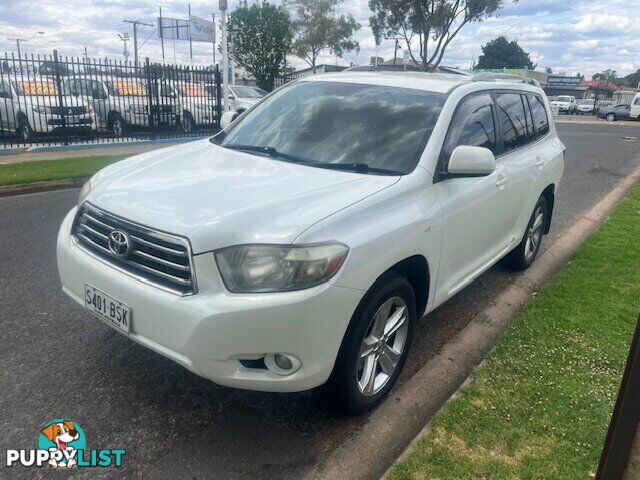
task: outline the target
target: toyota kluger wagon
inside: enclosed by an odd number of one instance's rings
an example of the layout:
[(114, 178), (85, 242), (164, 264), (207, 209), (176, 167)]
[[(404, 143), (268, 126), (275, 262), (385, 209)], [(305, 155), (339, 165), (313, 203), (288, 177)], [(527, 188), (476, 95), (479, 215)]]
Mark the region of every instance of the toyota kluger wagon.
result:
[(63, 220), (57, 243), (57, 260), (64, 292), (122, 334), (218, 384), (245, 389), (280, 392), (304, 391), (324, 384), (344, 409), (357, 414), (378, 405), (394, 385), (407, 357), (417, 322), (500, 260), (517, 269), (526, 269), (533, 261), (550, 226), (556, 191), (563, 171), (565, 147), (558, 139), (546, 97), (537, 85), (513, 79), (401, 72), (346, 72), (304, 78), (274, 91), (212, 138), (134, 156), (102, 169), (83, 186), (77, 204)]

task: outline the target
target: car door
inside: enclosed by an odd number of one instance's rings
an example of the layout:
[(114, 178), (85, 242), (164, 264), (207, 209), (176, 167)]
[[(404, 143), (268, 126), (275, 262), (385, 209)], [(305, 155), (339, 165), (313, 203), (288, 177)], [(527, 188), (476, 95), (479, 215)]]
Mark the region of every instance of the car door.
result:
[[(506, 184), (508, 180), (504, 166), (499, 159), (493, 174), (476, 177), (449, 177), (445, 174), (436, 175), (434, 186), (441, 206), (443, 235), (443, 248), (436, 289), (436, 297), (449, 297), (462, 288), (503, 253), (508, 245), (508, 233), (504, 214), (507, 207)], [(445, 172), (452, 152), (457, 146), (464, 145), (485, 147), (497, 154), (496, 115), (493, 98), (489, 92), (480, 92), (469, 95), (462, 100), (453, 117), (440, 155), (438, 171)]]
[(640, 94), (636, 94), (630, 108), (630, 117), (632, 118), (639, 119), (640, 121)]

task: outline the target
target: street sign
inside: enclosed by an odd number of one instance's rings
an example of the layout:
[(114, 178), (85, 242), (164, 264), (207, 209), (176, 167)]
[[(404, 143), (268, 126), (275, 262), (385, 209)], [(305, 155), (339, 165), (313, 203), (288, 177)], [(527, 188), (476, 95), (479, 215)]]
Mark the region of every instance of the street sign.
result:
[(215, 25), (212, 21), (200, 18), (192, 15), (189, 20), (189, 24), (191, 39), (193, 41), (215, 43), (216, 39), (216, 32)]

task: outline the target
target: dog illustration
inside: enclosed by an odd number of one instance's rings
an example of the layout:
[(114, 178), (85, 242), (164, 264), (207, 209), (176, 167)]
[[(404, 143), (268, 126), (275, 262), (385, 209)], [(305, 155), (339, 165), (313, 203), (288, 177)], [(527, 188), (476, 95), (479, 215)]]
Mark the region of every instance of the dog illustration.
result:
[[(74, 450), (74, 448), (67, 445), (79, 438), (79, 434), (75, 427), (73, 421), (68, 420), (64, 420), (58, 423), (53, 423), (41, 430), (41, 432), (47, 439), (56, 444), (59, 451), (70, 450)], [(75, 459), (69, 459), (66, 465), (69, 468), (73, 467), (77, 463)], [(55, 468), (58, 464), (55, 459), (50, 459), (49, 464)]]

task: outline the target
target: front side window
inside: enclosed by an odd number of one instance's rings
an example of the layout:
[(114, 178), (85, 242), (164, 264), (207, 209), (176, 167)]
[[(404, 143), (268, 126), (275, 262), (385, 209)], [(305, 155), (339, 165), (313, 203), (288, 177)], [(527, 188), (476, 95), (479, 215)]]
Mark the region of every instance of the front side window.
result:
[(467, 97), (462, 101), (453, 118), (444, 144), (443, 153), (444, 166), (446, 170), (451, 154), (455, 148), (462, 145), (488, 148), (496, 155), (496, 136), (493, 111), (494, 105), (491, 95), (487, 93), (481, 93)]
[(635, 99), (634, 104), (635, 105), (640, 105), (640, 97), (639, 97)]
[(249, 151), (281, 160), (319, 167), (382, 174), (405, 174), (413, 171), (439, 116), (446, 97), (444, 94), (412, 89), (338, 82), (301, 81), (282, 88), (242, 116), (227, 129), (211, 140), (226, 148)]
[(496, 97), (498, 112), (498, 116), (504, 140), (504, 149), (505, 153), (516, 148), (526, 145), (528, 141), (526, 126), (526, 118), (523, 104), (519, 93), (497, 93)]
[(532, 116), (536, 138), (539, 138), (545, 135), (549, 132), (549, 120), (547, 114), (547, 112), (542, 99), (539, 95), (527, 94)]

